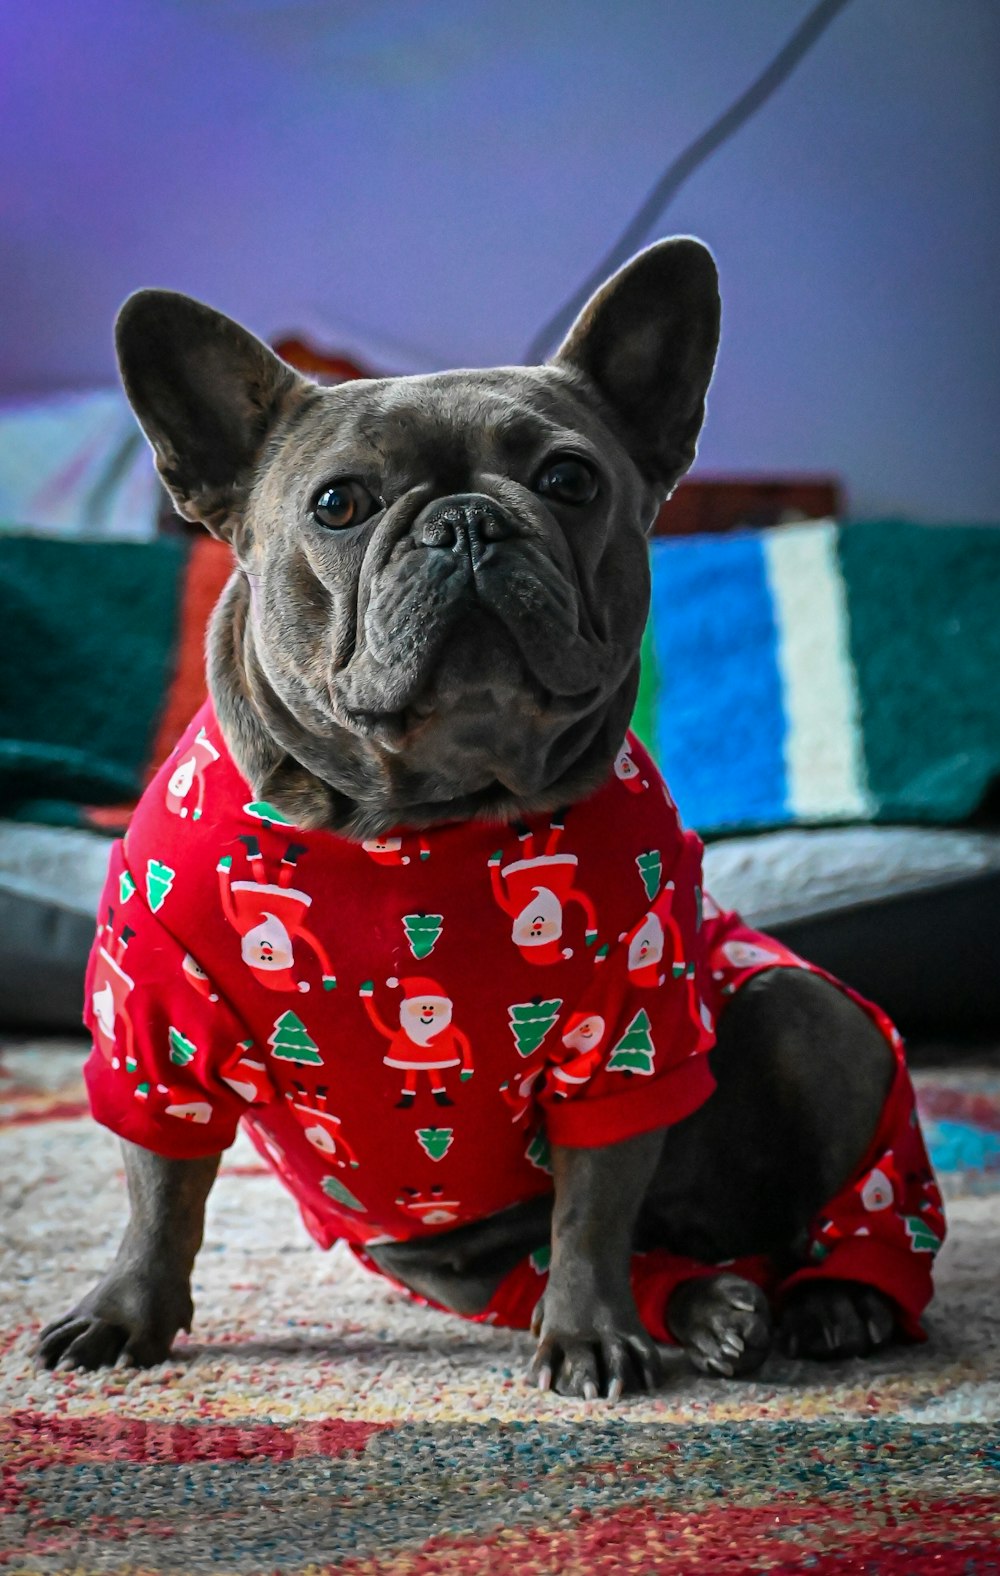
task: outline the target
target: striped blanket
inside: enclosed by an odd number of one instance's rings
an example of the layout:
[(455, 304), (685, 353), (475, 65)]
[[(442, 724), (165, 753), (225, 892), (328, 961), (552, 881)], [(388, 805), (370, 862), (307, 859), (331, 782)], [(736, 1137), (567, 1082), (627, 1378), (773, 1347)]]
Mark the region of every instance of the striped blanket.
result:
[(724, 536), (659, 540), (653, 543), (653, 599), (635, 727), (658, 760), (687, 823), (706, 836), (787, 826), (858, 822), (955, 823), (974, 813), (1000, 772), (1000, 529), (992, 527), (930, 527), (889, 521), (839, 526), (830, 521)]
[[(686, 821), (706, 835), (806, 824), (876, 821), (951, 823), (970, 816), (1000, 769), (1000, 528), (929, 528), (894, 522), (838, 526), (821, 522), (760, 532), (660, 540), (653, 543), (653, 609), (646, 637), (636, 728), (664, 768)], [(125, 544), (0, 536), (0, 574), (5, 593), (4, 640), (0, 648), (0, 814), (9, 818), (115, 828), (204, 697), (202, 643), (206, 619), (231, 567), (228, 548), (204, 536)]]

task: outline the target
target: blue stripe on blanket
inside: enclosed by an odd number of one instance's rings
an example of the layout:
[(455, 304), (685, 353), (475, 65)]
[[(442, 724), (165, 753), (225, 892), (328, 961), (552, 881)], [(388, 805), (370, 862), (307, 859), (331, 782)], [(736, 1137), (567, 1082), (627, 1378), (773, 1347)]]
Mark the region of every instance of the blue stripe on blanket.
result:
[(696, 829), (785, 824), (793, 819), (787, 800), (784, 748), (786, 725), (776, 651), (778, 640), (760, 536), (748, 532), (724, 536), (658, 540), (652, 544), (652, 613), (658, 684), (655, 754), (685, 822)]

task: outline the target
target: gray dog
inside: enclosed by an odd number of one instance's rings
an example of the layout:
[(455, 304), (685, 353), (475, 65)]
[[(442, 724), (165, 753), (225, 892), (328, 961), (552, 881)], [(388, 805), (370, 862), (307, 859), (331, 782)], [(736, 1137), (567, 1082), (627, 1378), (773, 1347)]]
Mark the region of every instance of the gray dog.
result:
[[(317, 835), (369, 864), (370, 883), (421, 879), (423, 857), (469, 826), (497, 842), (551, 823), (551, 839), (609, 780), (632, 714), (650, 592), (646, 535), (660, 505), (692, 462), (717, 348), (720, 314), (716, 266), (700, 242), (677, 238), (644, 251), (597, 292), (550, 365), (355, 382), (324, 390), (296, 375), (242, 327), (182, 295), (145, 290), (125, 303), (117, 338), (125, 387), (179, 511), (232, 543), (237, 565), (210, 627), (208, 680), (221, 738), (202, 746), (208, 783), (224, 749), (251, 798), (291, 833), (278, 882), (261, 875), (267, 857), (251, 826), (218, 865), (224, 883), (244, 856), (259, 876), (232, 884), (231, 904), (252, 889), (323, 905), (286, 884)], [(899, 1072), (890, 1037), (848, 994), (804, 967), (758, 969), (727, 1001), (707, 1056), (716, 1091), (678, 1121), (639, 1119), (631, 1136), (605, 1144), (551, 1142), (551, 1176), (480, 1218), (457, 1217), (437, 1187), (420, 1231), (368, 1234), (367, 1262), (422, 1297), (474, 1318), (525, 1256), (551, 1247), (547, 1284), (534, 1316), (536, 1382), (578, 1397), (657, 1385), (661, 1358), (633, 1297), (632, 1253), (669, 1252), (707, 1267), (676, 1284), (663, 1311), (664, 1330), (704, 1373), (745, 1374), (761, 1363), (776, 1336), (787, 1351), (817, 1357), (869, 1353), (904, 1327), (886, 1281), (852, 1273), (800, 1280), (779, 1303), (725, 1263), (766, 1254), (781, 1274), (799, 1262), (824, 1205), (860, 1174)], [(201, 1152), (144, 1147), (121, 1117), (132, 1215), (110, 1274), (40, 1338), (45, 1366), (161, 1361), (192, 1316), (190, 1276), (220, 1155), (209, 1151), (215, 1107), (187, 1099), (185, 1133), (206, 1133)], [(310, 1042), (307, 1009), (322, 998), (292, 978), (287, 925), (265, 913), (230, 966), (277, 970), (258, 994), (272, 1007), (298, 1002), (303, 1016), (275, 1017), (271, 1056), (296, 1056), (303, 1076), (329, 1049)], [(450, 1029), (451, 1059), (386, 1057), (386, 1123), (416, 1104), (452, 1106), (473, 1066), (467, 1042)], [(125, 951), (137, 923), (130, 918), (113, 965), (89, 980), (102, 1078), (141, 1077), (120, 1037)], [(329, 1191), (349, 1200), (365, 1165), (343, 1149), (347, 1110), (307, 1129), (330, 1163)], [(363, 1028), (383, 985), (358, 979), (326, 998)], [(534, 974), (546, 1009), (566, 997), (560, 976), (584, 957), (580, 946)], [(868, 1173), (864, 1207), (876, 1209), (909, 1184), (887, 1161)], [(187, 1075), (199, 1038), (171, 1021), (172, 1073)], [(410, 1006), (449, 1018), (429, 977), (412, 981)], [(185, 956), (190, 1007), (209, 1012), (206, 973)], [(317, 1110), (327, 1094), (300, 1080), (284, 1090), (289, 1103)], [(401, 1170), (391, 1185), (415, 1215), (424, 1195)], [(230, 937), (203, 889), (199, 923)], [(208, 836), (209, 808), (183, 821), (184, 836)], [(262, 1058), (231, 1087), (269, 1077)], [(135, 1085), (150, 1109), (165, 1083)], [(468, 879), (500, 881), (490, 861)], [(448, 1144), (457, 1127), (420, 1129)], [(118, 890), (137, 913), (132, 878)], [(490, 1172), (490, 1142), (483, 1141), (478, 1165)]]

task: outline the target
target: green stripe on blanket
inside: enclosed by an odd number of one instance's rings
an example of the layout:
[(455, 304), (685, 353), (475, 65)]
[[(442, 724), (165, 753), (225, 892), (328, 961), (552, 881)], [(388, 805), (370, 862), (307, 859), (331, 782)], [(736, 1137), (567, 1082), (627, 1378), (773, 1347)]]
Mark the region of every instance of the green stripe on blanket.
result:
[(1000, 527), (923, 528), (890, 520), (840, 531), (839, 554), (850, 614), (850, 648), (860, 704), (863, 750), (868, 786), (878, 821), (960, 821), (975, 811), (991, 781), (1000, 778)]

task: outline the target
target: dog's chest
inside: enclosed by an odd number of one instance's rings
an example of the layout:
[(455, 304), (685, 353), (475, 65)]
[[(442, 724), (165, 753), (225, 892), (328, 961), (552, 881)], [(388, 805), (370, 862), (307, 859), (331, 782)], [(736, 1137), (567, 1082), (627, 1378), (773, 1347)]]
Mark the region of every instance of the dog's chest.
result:
[(128, 837), (130, 867), (154, 864), (172, 877), (162, 910), (176, 934), (192, 937), (190, 989), (223, 997), (248, 1031), (225, 1064), (225, 1082), (251, 1099), (266, 1086), (270, 1098), (251, 1112), (256, 1141), (293, 1190), (317, 1236), (407, 1236), (481, 1217), (550, 1187), (546, 1146), (536, 1101), (544, 1084), (566, 1101), (583, 1099), (596, 1069), (618, 1064), (625, 1078), (654, 1071), (648, 1014), (624, 1001), (663, 984), (670, 939), (655, 912), (677, 859), (680, 828), (658, 781), (634, 769), (564, 815), (501, 828), (469, 823), (386, 836), (359, 846), (328, 834), (302, 832), (269, 806), (253, 802), (210, 724), (189, 737), (152, 787)]

